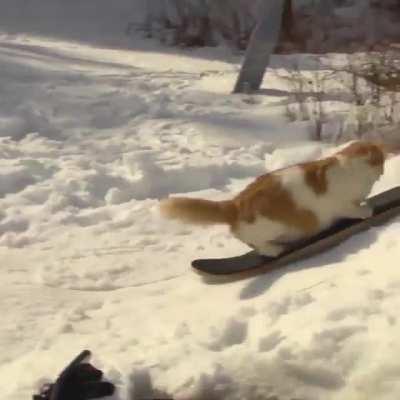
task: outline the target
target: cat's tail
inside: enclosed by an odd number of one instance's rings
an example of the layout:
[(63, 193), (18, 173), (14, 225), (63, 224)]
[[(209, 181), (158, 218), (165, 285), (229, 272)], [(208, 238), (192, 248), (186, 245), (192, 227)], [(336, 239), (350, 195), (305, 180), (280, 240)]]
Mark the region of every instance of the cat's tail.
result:
[(167, 218), (180, 220), (182, 222), (201, 225), (228, 224), (233, 224), (237, 216), (237, 208), (232, 200), (222, 201), (214, 201), (201, 199), (177, 197), (161, 200), (160, 205), (160, 211), (163, 216)]

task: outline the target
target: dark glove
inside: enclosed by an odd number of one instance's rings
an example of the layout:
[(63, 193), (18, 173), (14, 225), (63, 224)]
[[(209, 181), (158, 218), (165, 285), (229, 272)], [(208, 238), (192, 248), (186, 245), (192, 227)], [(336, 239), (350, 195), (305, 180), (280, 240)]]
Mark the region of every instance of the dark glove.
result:
[(103, 375), (103, 371), (97, 369), (90, 364), (81, 362), (91, 354), (87, 349), (80, 354), (63, 370), (54, 384), (44, 385), (39, 394), (33, 396), (33, 400), (85, 400), (98, 398), (112, 395), (115, 391), (115, 387), (112, 383), (101, 381)]

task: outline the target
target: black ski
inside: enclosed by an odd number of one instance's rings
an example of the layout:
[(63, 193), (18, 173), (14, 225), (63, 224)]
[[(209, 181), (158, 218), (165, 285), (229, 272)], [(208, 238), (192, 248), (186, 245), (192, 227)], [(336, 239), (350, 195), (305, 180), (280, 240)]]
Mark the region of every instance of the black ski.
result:
[(374, 213), (371, 217), (362, 220), (358, 219), (345, 219), (341, 220), (333, 226), (306, 240), (294, 243), (286, 252), (275, 258), (261, 256), (254, 251), (249, 252), (239, 256), (214, 259), (197, 259), (192, 262), (192, 267), (200, 273), (215, 275), (237, 275), (241, 277), (246, 277), (270, 271), (286, 265), (291, 262), (315, 255), (342, 242), (356, 233), (363, 231), (375, 226), (381, 225), (393, 217), (400, 214), (400, 187), (396, 187), (367, 199), (367, 203), (373, 208)]

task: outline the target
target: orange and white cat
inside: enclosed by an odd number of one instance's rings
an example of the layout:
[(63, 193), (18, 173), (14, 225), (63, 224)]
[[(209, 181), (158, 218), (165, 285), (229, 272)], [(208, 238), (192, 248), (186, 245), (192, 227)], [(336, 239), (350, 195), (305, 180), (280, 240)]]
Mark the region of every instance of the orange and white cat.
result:
[(216, 201), (188, 198), (169, 198), (161, 201), (160, 208), (162, 215), (188, 223), (199, 224), (227, 224), (234, 236), (263, 255), (274, 257), (283, 252), (289, 243), (313, 235), (326, 228), (340, 218), (366, 218), (372, 215), (372, 210), (364, 202), (373, 185), (383, 172), (385, 153), (382, 146), (370, 142), (358, 141), (352, 143), (333, 155), (323, 159), (295, 165), (268, 173), (259, 177), (231, 200)]

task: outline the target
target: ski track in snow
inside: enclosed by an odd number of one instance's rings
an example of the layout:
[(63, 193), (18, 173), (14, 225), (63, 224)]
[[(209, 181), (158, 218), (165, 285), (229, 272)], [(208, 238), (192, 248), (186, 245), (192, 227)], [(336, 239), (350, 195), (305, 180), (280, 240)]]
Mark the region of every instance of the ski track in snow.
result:
[[(42, 379), (51, 379), (82, 348), (91, 348), (95, 362), (120, 389), (115, 399), (168, 395), (178, 399), (340, 399), (359, 400), (369, 398), (389, 399), (399, 388), (399, 331), (397, 317), (400, 301), (400, 279), (396, 261), (400, 255), (398, 220), (353, 238), (329, 252), (255, 279), (223, 285), (207, 285), (188, 268), (193, 257), (221, 257), (241, 253), (247, 248), (233, 239), (224, 227), (194, 228), (161, 220), (157, 212), (157, 200), (174, 193), (220, 199), (230, 197), (263, 171), (322, 155), (326, 148), (317, 144), (304, 144), (293, 149), (273, 150), (289, 141), (306, 141), (310, 128), (304, 123), (288, 124), (282, 115), (284, 108), (271, 97), (229, 96), (237, 66), (221, 62), (205, 71), (205, 62), (176, 59), (164, 55), (142, 54), (136, 64), (134, 52), (95, 49), (76, 44), (62, 49), (56, 41), (2, 36), (0, 42), (0, 61), (2, 65), (0, 111), (0, 235), (1, 283), (3, 320), (0, 337), (0, 378), (4, 399), (13, 400), (30, 397)], [(398, 176), (400, 158), (389, 160), (385, 175), (374, 188), (375, 192), (400, 184)]]

